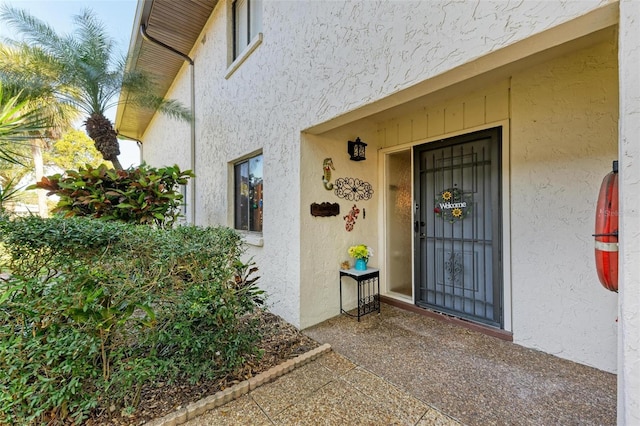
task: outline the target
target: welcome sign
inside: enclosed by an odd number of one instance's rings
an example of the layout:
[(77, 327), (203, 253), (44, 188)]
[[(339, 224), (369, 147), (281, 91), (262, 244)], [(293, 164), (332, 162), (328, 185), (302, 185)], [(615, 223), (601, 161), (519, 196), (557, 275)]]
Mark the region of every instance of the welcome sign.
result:
[(451, 223), (452, 223), (462, 220), (468, 216), (471, 211), (472, 205), (472, 194), (466, 194), (458, 188), (455, 187), (446, 189), (439, 193), (435, 200), (434, 213), (438, 216)]

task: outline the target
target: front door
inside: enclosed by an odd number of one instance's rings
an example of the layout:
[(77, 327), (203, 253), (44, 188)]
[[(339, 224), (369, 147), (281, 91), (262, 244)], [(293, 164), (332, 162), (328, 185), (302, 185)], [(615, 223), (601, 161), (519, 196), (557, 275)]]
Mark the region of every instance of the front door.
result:
[(415, 260), (415, 301), (417, 305), (444, 313), (497, 327), (503, 327), (502, 308), (501, 210), (500, 182), (501, 146), (501, 128), (494, 128), (414, 147), (415, 175), (415, 197), (414, 234), (416, 251)]

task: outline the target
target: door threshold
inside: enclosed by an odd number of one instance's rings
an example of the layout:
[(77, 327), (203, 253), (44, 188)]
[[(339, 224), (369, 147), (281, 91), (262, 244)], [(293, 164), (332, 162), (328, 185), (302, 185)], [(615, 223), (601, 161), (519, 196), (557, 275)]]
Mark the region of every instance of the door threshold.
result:
[(399, 301), (407, 303), (412, 303), (413, 299), (412, 295), (407, 295), (402, 293), (391, 291), (390, 291), (380, 297), (386, 297)]
[(380, 302), (412, 312), (442, 321), (443, 322), (453, 324), (487, 335), (506, 341), (513, 342), (513, 334), (507, 331), (484, 325), (448, 315), (417, 306), (415, 304), (384, 295), (380, 295)]

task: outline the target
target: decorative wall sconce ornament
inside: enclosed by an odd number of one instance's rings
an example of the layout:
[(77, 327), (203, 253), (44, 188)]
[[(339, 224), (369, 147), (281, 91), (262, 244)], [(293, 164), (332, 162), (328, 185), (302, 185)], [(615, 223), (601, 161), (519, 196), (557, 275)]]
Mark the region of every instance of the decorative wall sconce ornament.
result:
[(332, 158), (325, 158), (323, 164), (323, 175), (322, 179), (324, 186), (326, 190), (332, 190), (334, 186), (334, 185), (330, 183), (331, 177), (331, 170), (335, 170), (332, 160)]
[(343, 218), (345, 221), (345, 229), (349, 232), (353, 230), (355, 223), (356, 220), (360, 211), (356, 206), (355, 204), (354, 204), (349, 213), (345, 216)]
[(370, 184), (357, 178), (340, 178), (335, 180), (335, 195), (341, 198), (343, 198), (349, 201), (354, 201), (367, 200), (371, 199), (374, 192)]
[(325, 217), (336, 216), (340, 214), (340, 207), (338, 203), (324, 202), (320, 204), (316, 203), (312, 203), (310, 207), (310, 211), (312, 216), (317, 217)]
[(360, 161), (365, 160), (365, 148), (367, 144), (361, 141), (358, 136), (355, 141), (348, 141), (348, 153), (350, 156), (350, 160), (355, 161)]

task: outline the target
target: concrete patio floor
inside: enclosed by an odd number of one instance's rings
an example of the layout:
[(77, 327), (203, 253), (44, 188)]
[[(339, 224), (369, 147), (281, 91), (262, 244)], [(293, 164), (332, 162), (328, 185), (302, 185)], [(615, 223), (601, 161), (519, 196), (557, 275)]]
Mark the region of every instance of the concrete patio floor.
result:
[(455, 325), (383, 304), (381, 314), (368, 314), (358, 323), (355, 319), (343, 316), (336, 317), (304, 331), (308, 335), (320, 343), (329, 343), (334, 350), (367, 371), (382, 378), (428, 406), (467, 425), (616, 425), (616, 375), (558, 358)]
[(219, 425), (445, 425), (616, 425), (616, 376), (611, 374), (516, 345), (469, 329), (383, 304), (382, 313), (365, 315), (359, 323), (355, 318), (339, 316), (303, 331), (318, 342), (330, 344), (332, 350), (282, 376), (251, 391), (241, 397), (185, 423), (190, 426)]

